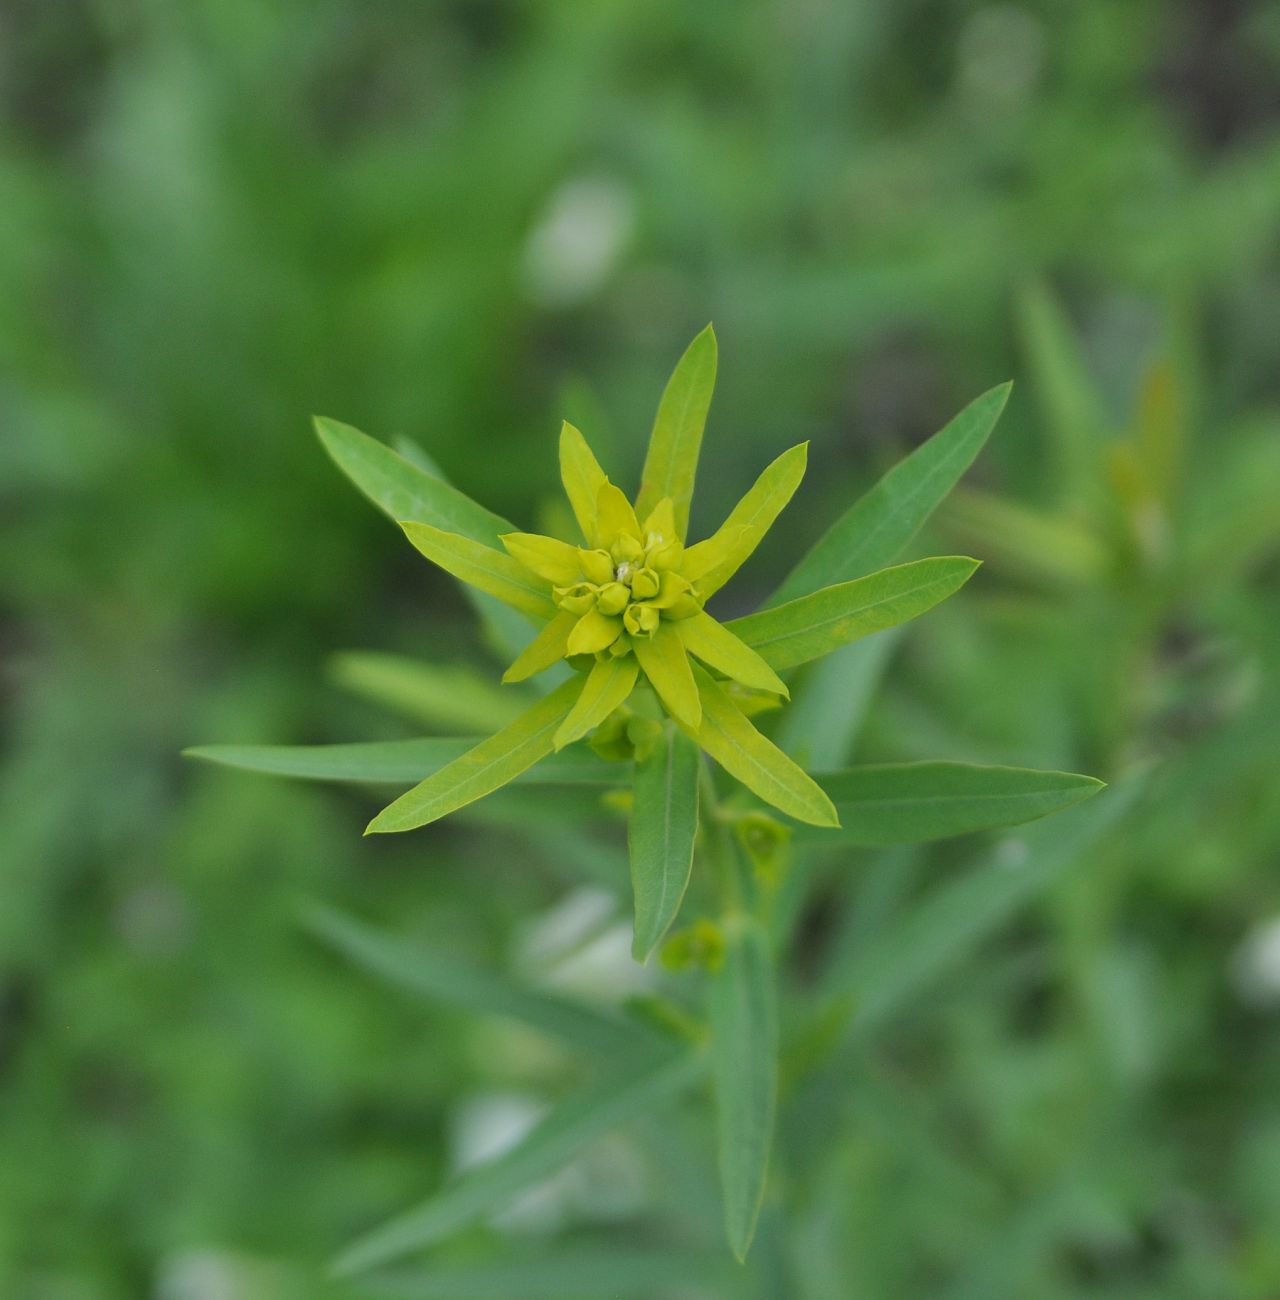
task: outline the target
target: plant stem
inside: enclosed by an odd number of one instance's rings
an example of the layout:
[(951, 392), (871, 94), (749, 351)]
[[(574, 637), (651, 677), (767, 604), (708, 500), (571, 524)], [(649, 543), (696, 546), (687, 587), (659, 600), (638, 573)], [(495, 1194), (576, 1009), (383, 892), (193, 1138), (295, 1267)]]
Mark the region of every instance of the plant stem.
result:
[(746, 910), (747, 896), (747, 883), (740, 858), (730, 830), (722, 814), (713, 776), (706, 760), (701, 758), (699, 775), (702, 807), (703, 845), (719, 885), (723, 909), (726, 917), (742, 914)]

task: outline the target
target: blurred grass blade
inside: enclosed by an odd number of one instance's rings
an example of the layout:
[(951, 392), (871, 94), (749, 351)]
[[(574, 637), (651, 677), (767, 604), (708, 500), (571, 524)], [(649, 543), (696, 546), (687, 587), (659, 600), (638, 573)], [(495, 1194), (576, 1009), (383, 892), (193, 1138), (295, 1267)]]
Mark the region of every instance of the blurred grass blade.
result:
[(841, 829), (833, 839), (870, 847), (920, 842), (1025, 823), (1065, 809), (1098, 793), (1105, 785), (1092, 777), (1063, 772), (945, 762), (923, 762), (859, 767), (821, 774), (822, 784), (834, 802), (841, 819)]
[(702, 699), (702, 722), (696, 733), (698, 744), (729, 773), (768, 803), (800, 821), (823, 827), (838, 826), (838, 816), (826, 793), (782, 751), (758, 731), (734, 704), (717, 682), (699, 668), (695, 676)]
[(549, 621), (556, 615), (549, 584), (535, 577), (519, 562), (503, 551), (497, 551), (462, 535), (448, 532), (422, 523), (403, 521), (402, 528), (411, 543), (428, 559), (458, 579), (538, 620)]
[(432, 822), (504, 786), (553, 750), (553, 733), (570, 710), (582, 689), (581, 679), (574, 678), (534, 705), (514, 722), (430, 776), (384, 809), (366, 828), (366, 834), (406, 831)]
[[(468, 754), (479, 742), (477, 738), (434, 738), (326, 745), (216, 745), (193, 747), (183, 751), (185, 756), (256, 773), (313, 780), (373, 784), (401, 784), (423, 779)], [(572, 753), (549, 754), (513, 779), (521, 784), (581, 784), (607, 786), (625, 784), (630, 772), (625, 764), (605, 762), (586, 750)]]
[(644, 1030), (584, 1005), (533, 990), (494, 973), (470, 969), (453, 954), (438, 954), (390, 935), (334, 908), (312, 903), (303, 910), (303, 921), (311, 932), (356, 965), (386, 981), (435, 1002), (478, 1013), (505, 1016), (592, 1052), (614, 1053), (633, 1047), (647, 1036)]
[(763, 1198), (776, 1108), (778, 1025), (774, 973), (764, 930), (754, 919), (736, 918), (726, 926), (724, 960), (712, 983), (710, 1001), (713, 1082), (717, 1109), (719, 1159), (728, 1242), (738, 1260), (743, 1261), (750, 1247)]
[(725, 626), (775, 669), (783, 670), (821, 657), (853, 641), (919, 616), (958, 590), (979, 567), (978, 561), (965, 557), (934, 557), (881, 570), (862, 578), (819, 589), (813, 593), (730, 622)]
[(1011, 384), (1005, 383), (979, 396), (940, 431), (894, 467), (831, 526), (794, 569), (768, 603), (779, 604), (805, 596), (825, 586), (858, 578), (890, 563), (917, 532), (981, 451), (1008, 399)]
[(696, 581), (703, 598), (707, 599), (722, 587), (751, 555), (794, 494), (806, 471), (808, 443), (790, 448), (772, 462), (738, 503), (716, 533), (686, 550), (681, 567), (682, 574)]
[(629, 822), (628, 840), (635, 909), (633, 957), (644, 963), (676, 917), (690, 878), (698, 821), (699, 752), (697, 746), (671, 724), (665, 724), (662, 738), (646, 759), (635, 765), (634, 800)]
[(468, 1172), (421, 1205), (359, 1239), (335, 1261), (335, 1273), (347, 1275), (380, 1266), (439, 1241), (476, 1220), (504, 1209), (518, 1194), (559, 1171), (593, 1140), (674, 1098), (697, 1079), (704, 1069), (702, 1060), (695, 1055), (665, 1056), (632, 1062), (554, 1108), (520, 1143), (500, 1156)]
[(636, 503), (636, 513), (642, 522), (664, 496), (672, 500), (677, 530), (682, 540), (687, 531), (689, 512), (703, 433), (714, 389), (717, 367), (717, 344), (713, 328), (709, 324), (694, 338), (677, 364), (662, 395), (652, 431)]
[(849, 1031), (858, 1039), (877, 1029), (946, 969), (963, 959), (1032, 899), (1081, 860), (1129, 809), (1143, 785), (1140, 776), (1117, 783), (1101, 798), (1027, 830), (995, 851), (979, 866), (934, 889), (893, 924), (885, 926), (871, 944), (848, 953), (830, 971), (822, 986), (826, 996), (850, 998), (855, 1008)]
[(842, 647), (812, 665), (792, 691), (792, 701), (782, 715), (776, 735), (779, 746), (807, 770), (834, 770), (847, 764), (868, 709), (901, 633), (899, 629), (889, 629)]
[(649, 1300), (658, 1295), (718, 1295), (727, 1265), (722, 1258), (667, 1249), (610, 1249), (572, 1244), (558, 1246), (553, 1255), (542, 1251), (531, 1257), (512, 1251), (504, 1244), (501, 1262), (458, 1264), (372, 1275), (362, 1280), (361, 1300), (602, 1300)]
[(369, 651), (353, 651), (335, 655), (330, 662), (331, 675), (338, 685), (359, 696), (426, 725), (456, 731), (481, 733), (498, 729), (515, 719), (530, 699), (518, 691), (505, 690), (494, 684), (491, 678), (463, 665), (430, 663), (405, 656)]
[(514, 526), (461, 493), (442, 478), (431, 475), (381, 443), (349, 425), (324, 417), (316, 417), (314, 423), (319, 439), (335, 463), (367, 497), (395, 522), (413, 520), (497, 548), (499, 534), (512, 531)]

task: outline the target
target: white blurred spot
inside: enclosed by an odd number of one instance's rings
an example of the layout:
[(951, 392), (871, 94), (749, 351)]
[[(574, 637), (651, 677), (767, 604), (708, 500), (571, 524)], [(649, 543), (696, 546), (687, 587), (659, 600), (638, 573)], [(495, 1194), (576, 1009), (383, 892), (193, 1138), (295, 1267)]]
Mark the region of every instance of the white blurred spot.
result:
[(1238, 947), (1232, 959), (1232, 975), (1240, 999), (1251, 1006), (1266, 1008), (1280, 1005), (1280, 918), (1276, 918), (1253, 930)]
[(998, 864), (1005, 867), (1014, 868), (1023, 866), (1027, 862), (1029, 855), (1029, 849), (1025, 840), (1017, 838), (1007, 838), (998, 844), (995, 851), (995, 857)]
[(551, 197), (546, 208), (530, 234), (523, 253), (523, 279), (531, 298), (548, 306), (565, 306), (580, 302), (597, 290), (613, 271), (632, 236), (635, 224), (634, 206), (629, 191), (616, 181), (601, 177), (581, 177), (566, 182)]
[(1041, 22), (1025, 10), (1013, 4), (997, 4), (981, 8), (971, 16), (960, 32), (957, 51), (959, 92), (964, 98), (983, 106), (1008, 107), (1026, 99), (1034, 89), (1040, 77), (1044, 58), (1045, 36)]
[(237, 1278), (238, 1269), (233, 1258), (224, 1252), (206, 1248), (191, 1250), (174, 1255), (160, 1264), (155, 1291), (155, 1300), (244, 1300), (246, 1293)]

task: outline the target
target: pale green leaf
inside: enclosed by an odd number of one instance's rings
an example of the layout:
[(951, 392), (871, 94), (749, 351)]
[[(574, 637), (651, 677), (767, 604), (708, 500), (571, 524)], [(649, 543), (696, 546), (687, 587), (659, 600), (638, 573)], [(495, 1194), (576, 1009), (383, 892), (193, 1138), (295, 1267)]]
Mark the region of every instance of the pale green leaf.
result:
[(940, 761), (858, 767), (822, 774), (823, 786), (838, 809), (842, 828), (838, 840), (871, 847), (925, 841), (1028, 822), (1072, 806), (1100, 792), (1104, 784), (1092, 777), (1063, 772)]
[(635, 910), (633, 957), (644, 963), (675, 919), (690, 879), (698, 820), (699, 753), (696, 745), (668, 723), (660, 740), (646, 758), (635, 765), (634, 798), (629, 824), (628, 839)]
[(850, 642), (917, 617), (959, 589), (978, 568), (978, 562), (966, 557), (935, 557), (885, 569), (862, 578), (841, 583), (728, 623), (728, 630), (757, 651), (774, 669), (783, 670), (822, 656)]
[(640, 669), (633, 655), (608, 657), (596, 662), (587, 676), (579, 696), (572, 709), (555, 734), (554, 743), (556, 751), (585, 735), (599, 725), (627, 699), (635, 684)]
[[(185, 749), (183, 755), (221, 765), (265, 775), (345, 783), (398, 784), (420, 780), (439, 771), (477, 747), (476, 738), (431, 738), (361, 743), (309, 745), (212, 745)], [(588, 751), (547, 755), (514, 779), (521, 784), (622, 785), (629, 777), (626, 765), (606, 762)]]
[(830, 584), (847, 582), (890, 563), (912, 538), (974, 460), (985, 443), (1008, 398), (1011, 386), (1007, 382), (978, 397), (935, 435), (894, 467), (827, 530), (791, 573), (769, 603), (776, 604), (797, 599)]
[(536, 619), (550, 620), (556, 613), (548, 584), (532, 575), (524, 566), (503, 551), (494, 549), (457, 534), (445, 532), (426, 524), (404, 521), (402, 526), (407, 537), (420, 552), (450, 574)]
[(491, 731), (506, 725), (527, 705), (528, 697), (517, 692), (503, 691), (493, 680), (464, 665), (441, 665), (383, 652), (360, 651), (338, 654), (331, 661), (330, 674), (339, 685), (361, 697), (431, 727), (473, 733)]
[(562, 660), (567, 651), (568, 639), (580, 617), (567, 611), (560, 611), (539, 632), (511, 664), (503, 675), (503, 682), (508, 683), (519, 682), (546, 670)]
[(565, 491), (587, 546), (598, 545), (597, 514), (598, 493), (607, 479), (581, 432), (566, 421), (562, 427), (559, 447), (561, 476)]
[(551, 585), (570, 586), (582, 580), (578, 548), (552, 537), (535, 533), (505, 533), (500, 540), (511, 557)]
[(759, 654), (744, 643), (735, 634), (703, 611), (675, 622), (674, 626), (688, 652), (713, 669), (748, 687), (790, 697), (787, 687)]
[(759, 732), (734, 704), (724, 690), (702, 669), (695, 671), (702, 702), (702, 722), (695, 735), (698, 742), (725, 770), (765, 801), (800, 821), (818, 826), (834, 827), (839, 825), (837, 813), (826, 793), (782, 751)]
[(679, 572), (695, 582), (704, 598), (708, 598), (725, 585), (750, 556), (795, 492), (805, 472), (808, 443), (803, 443), (786, 451), (764, 470), (714, 535), (686, 549)]
[(430, 776), (384, 809), (369, 825), (365, 833), (406, 831), (432, 822), (504, 786), (553, 750), (553, 735), (581, 691), (582, 681), (576, 678), (565, 683), (535, 705), (514, 722)]
[(615, 1072), (554, 1108), (521, 1142), (499, 1156), (467, 1172), (424, 1203), (359, 1239), (335, 1262), (335, 1272), (346, 1276), (382, 1265), (448, 1237), (478, 1219), (501, 1211), (526, 1189), (565, 1168), (590, 1142), (673, 1099), (696, 1081), (705, 1067), (699, 1057), (683, 1054), (628, 1062)]
[(662, 396), (651, 435), (636, 504), (636, 512), (642, 519), (666, 496), (672, 500), (678, 534), (683, 539), (687, 531), (690, 507), (702, 438), (715, 384), (717, 365), (717, 344), (712, 326), (708, 325), (692, 341), (675, 368)]
[(713, 979), (710, 997), (713, 1086), (716, 1100), (719, 1160), (728, 1242), (738, 1261), (744, 1260), (750, 1247), (763, 1198), (776, 1108), (778, 1035), (778, 1017), (773, 966), (764, 929), (754, 920), (737, 916), (726, 923), (723, 964)]
[(636, 513), (623, 492), (615, 485), (606, 481), (598, 491), (596, 505), (596, 528), (601, 546), (608, 547), (621, 536), (625, 535), (638, 540), (640, 536), (640, 529)]
[(476, 1013), (503, 1016), (593, 1052), (610, 1054), (633, 1047), (647, 1037), (646, 1031), (599, 1010), (551, 994), (536, 992), (526, 984), (466, 965), (454, 952), (440, 953), (388, 934), (333, 908), (312, 903), (304, 909), (303, 920), (309, 929), (349, 960), (383, 980), (435, 1002)]
[(700, 722), (702, 709), (698, 687), (694, 680), (690, 663), (682, 641), (669, 622), (663, 621), (651, 639), (641, 636), (633, 637), (633, 651), (646, 677), (671, 715), (684, 725), (696, 731)]

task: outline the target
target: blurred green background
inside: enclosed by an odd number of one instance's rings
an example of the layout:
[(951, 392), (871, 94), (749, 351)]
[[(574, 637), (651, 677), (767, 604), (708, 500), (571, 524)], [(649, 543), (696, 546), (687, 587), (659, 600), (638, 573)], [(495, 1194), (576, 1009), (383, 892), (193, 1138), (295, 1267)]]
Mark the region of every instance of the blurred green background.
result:
[[(1149, 777), (1107, 836), (849, 1051), (787, 1129), (756, 1263), (726, 1279), (616, 1277), (587, 1296), (1273, 1298), (1280, 1294), (1280, 716), (1274, 684), (1280, 593), (1280, 8), (1247, 0), (682, 4), (245, 0), (4, 0), (0, 39), (0, 1294), (20, 1300), (267, 1300), (328, 1294), (316, 1269), (349, 1236), (415, 1199), (576, 1076), (559, 1050), (499, 1022), (410, 1001), (346, 967), (299, 927), (299, 902), (320, 896), (469, 961), (616, 998), (632, 987), (615, 897), (589, 880), (551, 825), (520, 836), (499, 818), (363, 842), (369, 796), (199, 769), (177, 755), (197, 740), (322, 741), (413, 734), (334, 680), (332, 654), (360, 648), (484, 663), (469, 608), (329, 466), (307, 425), (313, 411), (419, 443), (466, 492), (528, 527), (553, 497), (558, 420), (573, 417), (624, 482), (635, 476), (660, 386), (690, 336), (714, 318), (722, 356), (693, 526), (706, 531), (780, 448), (812, 439), (809, 481), (728, 598), (748, 608), (873, 476), (990, 385), (1013, 376), (1016, 392), (985, 456), (930, 541), (989, 561), (967, 590), (906, 637), (856, 744), (859, 759), (958, 757)], [(716, 1244), (715, 1184), (683, 1189), (711, 1224), (676, 1230), (645, 1200), (644, 1143), (600, 1152), (511, 1221), (480, 1228), (444, 1254), (449, 1265), (518, 1256), (558, 1233), (604, 1247)], [(803, 920), (797, 985), (835, 983), (869, 939), (976, 853), (972, 844), (898, 856), (862, 854), (824, 871)], [(1026, 853), (1016, 838), (977, 852)]]

